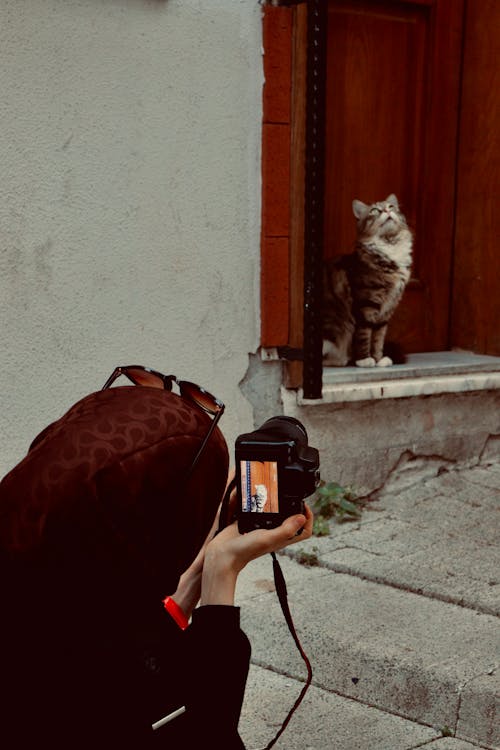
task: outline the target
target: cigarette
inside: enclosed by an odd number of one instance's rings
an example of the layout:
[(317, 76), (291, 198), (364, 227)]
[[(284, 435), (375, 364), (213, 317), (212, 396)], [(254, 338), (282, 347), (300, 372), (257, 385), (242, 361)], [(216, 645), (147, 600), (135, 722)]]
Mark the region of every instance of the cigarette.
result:
[(186, 711), (185, 705), (152, 724), (152, 729), (155, 730), (168, 723), (182, 714)]

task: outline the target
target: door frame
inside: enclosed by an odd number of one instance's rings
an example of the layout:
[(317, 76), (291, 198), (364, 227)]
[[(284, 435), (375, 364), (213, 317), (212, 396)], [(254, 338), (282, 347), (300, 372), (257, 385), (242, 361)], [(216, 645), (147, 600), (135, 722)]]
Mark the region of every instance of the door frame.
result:
[[(276, 347), (286, 362), (284, 369), (284, 385), (288, 388), (305, 387), (309, 370), (315, 371), (316, 399), (318, 366), (322, 370), (321, 356), (318, 352), (319, 333), (317, 323), (313, 332), (315, 339), (311, 347), (310, 330), (304, 342), (304, 331), (308, 326), (307, 316), (315, 305), (314, 317), (320, 304), (321, 288), (311, 289), (308, 269), (311, 260), (307, 234), (305, 202), (308, 185), (308, 157), (310, 101), (307, 94), (308, 76), (311, 72), (311, 57), (308, 53), (308, 19), (319, 4), (328, 5), (324, 0), (298, 1), (287, 7), (264, 7), (264, 65), (263, 186), (262, 281), (261, 290), (262, 330), (261, 343), (263, 347)], [(463, 44), (464, 14), (455, 14), (454, 27), (446, 31), (447, 10), (458, 0), (407, 0), (428, 7), (432, 17), (432, 34), (440, 24), (445, 29), (445, 45), (429, 64), (433, 80), (429, 83), (435, 95), (443, 99), (442, 107), (455, 131), (446, 147), (445, 162), (447, 175), (439, 178), (438, 184), (428, 185), (434, 200), (438, 204), (444, 191), (456, 186), (459, 117), (460, 73), (456, 90), (452, 93), (445, 91), (449, 64), (447, 54), (452, 46), (455, 50)], [(452, 273), (453, 229), (455, 222), (455, 198), (454, 193), (440, 214), (432, 243), (436, 247), (446, 239), (448, 250), (447, 267)], [(430, 158), (442, 158), (442, 148), (434, 132), (430, 132)], [(436, 260), (432, 250), (429, 262), (435, 268), (430, 282), (435, 286), (438, 282)], [(278, 207), (282, 218), (271, 228), (270, 213)], [(269, 114), (280, 97), (287, 102), (281, 111)], [(271, 27), (281, 24), (281, 37), (277, 38)], [(281, 184), (276, 184), (276, 174), (282, 174)], [(449, 310), (450, 298), (442, 302)], [(283, 177), (283, 171), (287, 174), (288, 184)], [(457, 1), (465, 7), (464, 0)]]

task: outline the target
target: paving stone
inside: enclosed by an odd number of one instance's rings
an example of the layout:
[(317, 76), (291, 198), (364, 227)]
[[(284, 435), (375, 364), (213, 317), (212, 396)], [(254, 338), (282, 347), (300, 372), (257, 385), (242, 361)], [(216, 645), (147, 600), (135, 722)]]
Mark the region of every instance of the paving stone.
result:
[(472, 469), (465, 474), (464, 471), (464, 477), (467, 482), (480, 485), (484, 487), (488, 487), (498, 491), (500, 488), (500, 465), (496, 464), (488, 467), (477, 467)]
[(450, 737), (444, 737), (425, 744), (421, 746), (424, 750), (473, 750), (479, 746), (462, 740)]
[[(468, 683), (463, 690), (457, 729), (457, 734), (462, 737), (477, 739), (487, 747), (492, 748), (500, 748), (500, 722), (499, 718), (500, 698), (500, 674), (498, 670), (491, 670), (491, 674), (482, 675)], [(500, 663), (500, 653), (497, 652), (496, 657), (497, 663)]]
[[(500, 493), (493, 492), (490, 487), (470, 484), (462, 475), (469, 476), (470, 472), (449, 472), (420, 486), (433, 489), (430, 495), (420, 492), (415, 501), (413, 490), (384, 496), (362, 514), (371, 520), (364, 523), (342, 524), (331, 523), (331, 536), (314, 539), (312, 543), (321, 564), (335, 570), (379, 581), (478, 609), (487, 613), (500, 614), (500, 544)], [(312, 542), (288, 549), (286, 554), (295, 554), (300, 549), (306, 550)]]
[[(241, 604), (251, 599), (260, 597), (264, 594), (275, 591), (272, 561), (272, 557), (268, 555), (257, 559), (248, 564), (238, 578), (236, 594), (237, 603)], [(305, 566), (298, 564), (285, 556), (279, 556), (279, 561), (288, 586), (298, 585), (308, 587), (312, 579), (318, 576), (330, 575), (330, 571), (316, 566)]]
[[(432, 547), (397, 559), (378, 555), (355, 548), (345, 548), (320, 556), (320, 562), (340, 572), (346, 572), (410, 590), (414, 592), (425, 592), (426, 595), (459, 604), (491, 614), (500, 614), (500, 555), (499, 546), (479, 548), (468, 542), (463, 543), (456, 541), (437, 547)], [(475, 577), (481, 571), (482, 580)]]
[[(455, 727), (462, 685), (492, 668), (492, 656), (498, 646), (498, 622), (497, 618), (342, 574), (312, 575), (307, 571), (303, 578), (288, 586), (290, 606), (299, 637), (314, 666), (316, 684), (325, 689), (395, 712), (415, 721), (434, 725)], [(302, 679), (305, 669), (286, 626), (275, 594), (265, 593), (244, 602), (242, 624), (252, 643), (254, 663)]]
[[(396, 716), (311, 686), (283, 734), (274, 746), (278, 750), (412, 750), (439, 733), (434, 729), (411, 722)], [(262, 750), (275, 735), (301, 691), (303, 684), (291, 678), (251, 665), (239, 730), (248, 750)], [(449, 750), (469, 750), (467, 745), (462, 748), (458, 746)]]

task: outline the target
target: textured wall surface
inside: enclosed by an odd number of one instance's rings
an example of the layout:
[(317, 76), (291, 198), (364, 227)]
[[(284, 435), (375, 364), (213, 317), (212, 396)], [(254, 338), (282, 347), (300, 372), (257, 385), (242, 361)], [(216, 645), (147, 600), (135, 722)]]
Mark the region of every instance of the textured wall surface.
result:
[(221, 426), (229, 441), (252, 426), (252, 408), (238, 387), (248, 368), (248, 354), (258, 348), (258, 293), (260, 212), (260, 143), (262, 110), (261, 9), (256, 1), (209, 0), (2, 0), (0, 11), (0, 165), (0, 354), (2, 366), (0, 452), (0, 476), (21, 458), (34, 434), (86, 393), (99, 388), (116, 364), (141, 363), (201, 383), (228, 404)]

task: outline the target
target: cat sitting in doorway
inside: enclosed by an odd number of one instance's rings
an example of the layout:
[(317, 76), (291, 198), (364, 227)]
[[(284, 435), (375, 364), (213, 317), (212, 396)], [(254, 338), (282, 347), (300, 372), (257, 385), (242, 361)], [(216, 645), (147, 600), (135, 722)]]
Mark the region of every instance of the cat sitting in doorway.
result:
[(388, 366), (393, 365), (393, 359), (383, 350), (388, 323), (400, 300), (410, 277), (412, 257), (412, 234), (400, 209), (396, 196), (392, 194), (386, 200), (368, 205), (356, 199), (352, 205), (357, 224), (357, 239), (354, 251), (348, 255), (338, 256), (325, 263), (323, 298), (323, 364), (329, 366), (345, 366), (352, 363), (359, 367)]
[(267, 501), (267, 489), (265, 485), (261, 484), (255, 484), (255, 494), (251, 496), (251, 512), (264, 512), (264, 507)]

